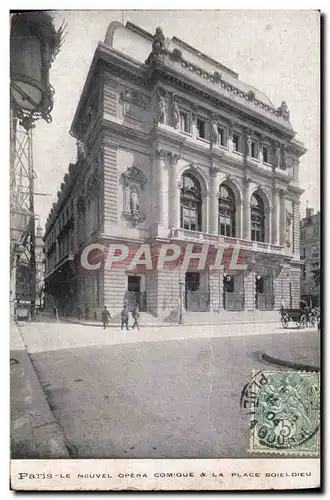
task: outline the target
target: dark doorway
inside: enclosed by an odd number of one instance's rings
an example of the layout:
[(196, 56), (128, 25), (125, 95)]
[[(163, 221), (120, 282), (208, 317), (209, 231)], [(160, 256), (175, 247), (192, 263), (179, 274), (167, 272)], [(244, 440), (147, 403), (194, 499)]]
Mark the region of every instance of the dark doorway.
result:
[(187, 311), (209, 311), (209, 292), (200, 292), (200, 273), (196, 272), (187, 272), (185, 276), (185, 307)]
[(199, 289), (200, 283), (200, 274), (195, 272), (187, 272), (185, 276), (185, 289), (189, 291), (196, 291)]
[(140, 292), (140, 276), (130, 275), (128, 277), (128, 288), (127, 286), (128, 292)]
[(140, 311), (147, 311), (147, 303), (146, 292), (141, 292), (141, 277), (134, 275), (127, 275), (127, 286), (126, 299), (128, 303), (128, 308), (131, 312), (137, 304), (139, 307)]

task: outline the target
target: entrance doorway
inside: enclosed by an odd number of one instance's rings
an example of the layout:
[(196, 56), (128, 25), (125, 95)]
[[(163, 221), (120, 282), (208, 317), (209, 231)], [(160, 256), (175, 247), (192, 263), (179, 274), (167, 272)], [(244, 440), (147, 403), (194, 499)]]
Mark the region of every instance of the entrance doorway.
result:
[(139, 306), (140, 311), (146, 311), (146, 293), (141, 291), (141, 276), (137, 275), (127, 275), (127, 286), (126, 299), (128, 303), (128, 307), (129, 311), (133, 310), (136, 304)]
[(256, 309), (261, 310), (273, 310), (274, 306), (274, 302), (273, 285), (272, 277), (270, 275), (266, 276), (261, 276), (258, 274), (255, 278), (255, 305)]
[(245, 306), (244, 281), (244, 275), (235, 274), (229, 275), (226, 273), (224, 273), (223, 278), (223, 305), (224, 309), (232, 311), (239, 311), (244, 310)]
[(201, 274), (198, 272), (187, 272), (185, 276), (185, 307), (187, 311), (209, 311), (209, 291), (201, 291), (206, 288), (201, 285)]

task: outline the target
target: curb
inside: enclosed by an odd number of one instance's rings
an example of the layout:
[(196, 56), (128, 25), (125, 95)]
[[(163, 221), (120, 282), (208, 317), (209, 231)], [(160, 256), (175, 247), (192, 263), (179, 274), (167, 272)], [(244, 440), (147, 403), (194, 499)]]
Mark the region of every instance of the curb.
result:
[(273, 357), (265, 353), (261, 353), (261, 359), (267, 362), (281, 366), (283, 366), (294, 369), (294, 370), (307, 371), (312, 371), (319, 372), (320, 368), (315, 366), (302, 364), (303, 363), (298, 363), (290, 361), (282, 360), (283, 359)]
[[(24, 407), (18, 397), (18, 405), (15, 409), (15, 398), (12, 393), (17, 389), (16, 384), (11, 382), (11, 412), (16, 412), (17, 417), (16, 421), (20, 420), (25, 422), (24, 426), (15, 428), (13, 420), (11, 427), (11, 459), (21, 458), (60, 459), (72, 458), (70, 452), (70, 445), (67, 441), (56, 418), (51, 410), (49, 403), (41, 385), (26, 347), (19, 328), (16, 323), (16, 327), (26, 349), (16, 350), (11, 350), (11, 358), (14, 354), (15, 363), (10, 363), (18, 370), (23, 381), (24, 390), (28, 386), (30, 403)], [(11, 373), (11, 378), (16, 375)], [(31, 454), (36, 456), (30, 457)]]

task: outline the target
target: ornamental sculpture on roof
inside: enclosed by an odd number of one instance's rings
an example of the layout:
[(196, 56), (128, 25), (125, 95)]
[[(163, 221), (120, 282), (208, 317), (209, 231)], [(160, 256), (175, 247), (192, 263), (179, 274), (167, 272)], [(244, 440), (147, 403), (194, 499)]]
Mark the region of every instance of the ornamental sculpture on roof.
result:
[(285, 101), (282, 101), (281, 106), (277, 109), (279, 116), (283, 117), (284, 120), (289, 120), (290, 114), (288, 110), (288, 107)]
[(164, 48), (165, 38), (161, 28), (157, 26), (155, 34), (153, 38), (152, 48), (152, 52), (153, 56), (157, 56), (162, 52)]

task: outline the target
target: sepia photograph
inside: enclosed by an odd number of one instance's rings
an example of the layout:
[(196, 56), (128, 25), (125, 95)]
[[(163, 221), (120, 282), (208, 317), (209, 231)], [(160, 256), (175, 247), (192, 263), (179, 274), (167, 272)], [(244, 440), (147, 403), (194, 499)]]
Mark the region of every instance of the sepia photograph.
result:
[(320, 108), (321, 12), (317, 10), (103, 10), (10, 10), (10, 488), (17, 491), (94, 490), (286, 490), (320, 487), (321, 267)]

